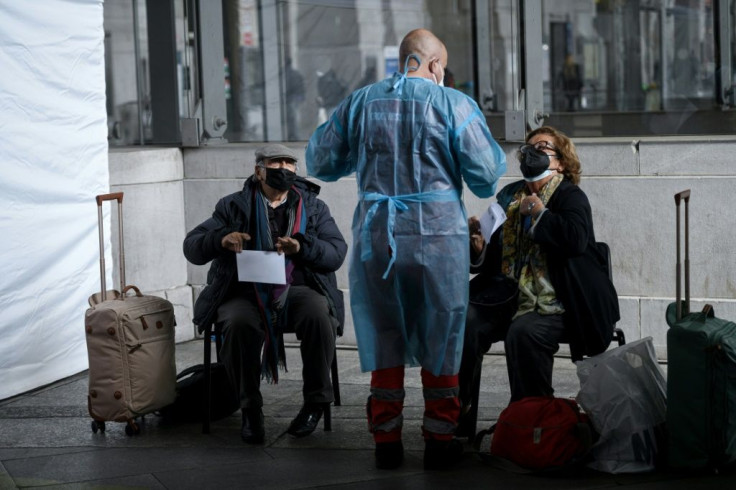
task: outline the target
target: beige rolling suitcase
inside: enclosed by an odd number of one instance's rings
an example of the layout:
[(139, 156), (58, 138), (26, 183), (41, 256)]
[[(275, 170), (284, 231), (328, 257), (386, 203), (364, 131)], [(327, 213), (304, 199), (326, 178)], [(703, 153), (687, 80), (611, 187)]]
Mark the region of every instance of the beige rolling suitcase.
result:
[[(125, 286), (122, 211), (123, 192), (97, 196), (100, 242), (101, 292), (93, 294), (89, 299), (90, 306), (85, 315), (86, 338), (89, 362), (88, 410), (92, 418), (92, 430), (105, 432), (105, 421), (126, 422), (125, 430), (128, 435), (138, 434), (140, 430), (135, 418), (157, 410), (173, 402), (175, 398), (176, 373), (175, 358), (175, 320), (173, 306), (169, 301), (158, 297), (141, 294), (138, 288), (131, 285)], [(116, 200), (118, 204), (120, 255), (120, 290), (106, 290), (105, 271), (102, 208), (102, 202)]]

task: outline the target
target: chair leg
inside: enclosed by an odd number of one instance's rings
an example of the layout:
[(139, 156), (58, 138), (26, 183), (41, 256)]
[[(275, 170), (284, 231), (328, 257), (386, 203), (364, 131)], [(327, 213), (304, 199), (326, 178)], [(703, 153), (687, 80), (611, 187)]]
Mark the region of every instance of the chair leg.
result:
[(623, 330), (617, 327), (614, 330), (613, 339), (617, 341), (619, 346), (623, 346), (626, 342), (625, 337)]
[(211, 337), (212, 333), (211, 326), (205, 327), (204, 336), (204, 364), (205, 386), (205, 395), (202, 401), (204, 404), (202, 427), (202, 432), (206, 434), (210, 434), (211, 406)]
[(471, 406), (467, 416), (470, 421), (468, 441), (472, 444), (475, 438), (477, 428), (477, 424), (479, 400), (479, 394), (481, 381), (482, 365), (474, 378), (472, 389), (472, 395)]
[(221, 326), (215, 325), (213, 330), (215, 339), (216, 358), (216, 362), (221, 362), (220, 354), (222, 345), (222, 335)]
[(341, 406), (341, 398), (340, 393), (339, 378), (337, 360), (337, 348), (335, 348), (333, 359), (331, 366), (331, 376), (333, 389), (334, 399), (334, 406)]
[(332, 421), (331, 416), (331, 406), (329, 403), (325, 405), (323, 416), (324, 417), (323, 424), (324, 431), (331, 431), (332, 429), (332, 424), (331, 426)]
[[(331, 377), (333, 389), (334, 403), (335, 406), (341, 406), (341, 401), (339, 379), (337, 360), (337, 349), (335, 346), (335, 349), (331, 366)], [(331, 431), (332, 429), (331, 404), (327, 403), (324, 409), (323, 420), (323, 424), (324, 431)]]

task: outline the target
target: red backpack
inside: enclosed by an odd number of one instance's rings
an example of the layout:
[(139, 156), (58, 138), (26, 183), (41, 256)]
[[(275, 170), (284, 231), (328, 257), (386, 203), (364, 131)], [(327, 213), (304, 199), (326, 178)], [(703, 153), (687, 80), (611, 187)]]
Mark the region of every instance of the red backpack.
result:
[(490, 453), (492, 457), (501, 458), (529, 470), (538, 470), (568, 467), (584, 461), (591, 448), (593, 431), (588, 417), (580, 408), (574, 399), (555, 398), (556, 397), (528, 397), (512, 403), (500, 413), (497, 423), (487, 430), (481, 431), (476, 439), (476, 449), (479, 449), (483, 435), (492, 434)]

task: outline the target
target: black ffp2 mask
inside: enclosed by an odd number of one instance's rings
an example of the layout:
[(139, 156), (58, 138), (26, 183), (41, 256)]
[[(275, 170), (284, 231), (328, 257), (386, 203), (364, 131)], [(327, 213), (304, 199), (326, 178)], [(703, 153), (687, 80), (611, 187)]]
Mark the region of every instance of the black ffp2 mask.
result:
[(542, 151), (537, 149), (530, 145), (521, 148), (519, 156), (520, 164), (520, 169), (525, 180), (532, 182), (543, 178), (549, 174), (548, 170), (550, 163), (550, 159), (549, 155)]
[(294, 183), (297, 176), (295, 172), (282, 168), (271, 168), (265, 167), (266, 173), (265, 183), (276, 190), (285, 191), (289, 189)]

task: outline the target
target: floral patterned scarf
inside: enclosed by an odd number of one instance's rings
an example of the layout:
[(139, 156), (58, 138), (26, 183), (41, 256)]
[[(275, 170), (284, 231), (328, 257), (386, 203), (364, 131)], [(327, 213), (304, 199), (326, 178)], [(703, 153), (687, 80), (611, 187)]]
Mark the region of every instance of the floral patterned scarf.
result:
[[(529, 231), (534, 222), (530, 216), (522, 216), (519, 211), (519, 206), (523, 198), (530, 195), (528, 188), (524, 184), (514, 195), (506, 211), (507, 219), (503, 225), (503, 235), (501, 272), (519, 282), (520, 291), (518, 308), (514, 318), (522, 315), (531, 311), (536, 311), (541, 314), (558, 314), (564, 311), (561, 303), (557, 300), (555, 292), (550, 280), (545, 256), (541, 251), (540, 245), (534, 242)], [(562, 175), (555, 175), (542, 189), (537, 195), (546, 207), (549, 200), (564, 178)]]

